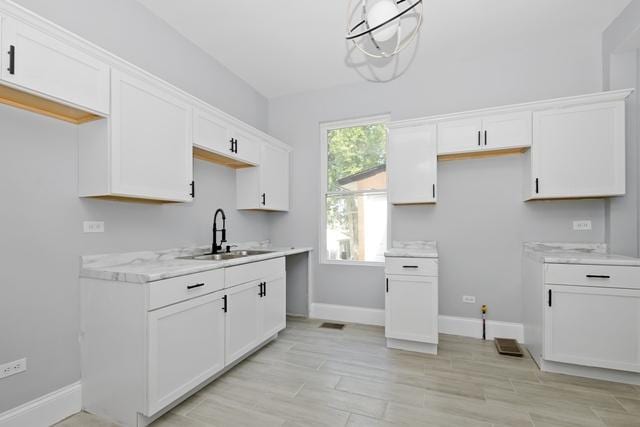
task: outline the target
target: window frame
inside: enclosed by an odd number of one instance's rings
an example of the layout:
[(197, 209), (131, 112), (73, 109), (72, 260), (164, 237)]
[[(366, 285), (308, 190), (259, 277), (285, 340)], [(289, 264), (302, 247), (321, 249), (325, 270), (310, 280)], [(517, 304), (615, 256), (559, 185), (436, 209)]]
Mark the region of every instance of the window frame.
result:
[[(343, 260), (333, 260), (327, 258), (326, 237), (327, 223), (326, 199), (328, 191), (327, 173), (328, 169), (328, 131), (334, 129), (364, 126), (375, 124), (380, 124), (387, 125), (390, 121), (390, 114), (380, 114), (382, 115), (369, 116), (361, 118), (327, 122), (322, 122), (319, 127), (320, 135), (320, 212), (321, 210), (319, 229), (319, 263), (326, 265), (343, 265), (384, 267), (384, 261), (365, 261)], [(344, 192), (352, 195), (372, 193), (387, 194), (387, 222), (385, 225), (387, 229), (387, 244), (389, 239), (389, 222), (388, 183), (384, 191), (364, 191)], [(389, 141), (387, 131), (387, 145)]]

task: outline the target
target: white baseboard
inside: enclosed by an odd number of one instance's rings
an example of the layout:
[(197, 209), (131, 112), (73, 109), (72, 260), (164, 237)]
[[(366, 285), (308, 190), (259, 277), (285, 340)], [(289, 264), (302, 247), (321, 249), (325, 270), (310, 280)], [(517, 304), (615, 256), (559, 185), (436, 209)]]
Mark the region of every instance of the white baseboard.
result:
[[(385, 318), (385, 313), (383, 309), (375, 309), (358, 307), (317, 303), (312, 303), (310, 314), (311, 318), (343, 322), (384, 326)], [(439, 333), (478, 338), (482, 337), (482, 319), (439, 315)], [(515, 323), (487, 320), (487, 339), (492, 339), (496, 337), (516, 339), (519, 343), (523, 343), (523, 324)]]
[(72, 415), (81, 411), (82, 404), (81, 393), (81, 382), (76, 382), (26, 403), (17, 407), (0, 414), (0, 427), (48, 427)]
[(351, 323), (358, 323), (362, 324), (384, 326), (385, 318), (384, 310), (350, 306), (337, 305), (318, 303), (312, 303), (309, 318), (319, 319)]

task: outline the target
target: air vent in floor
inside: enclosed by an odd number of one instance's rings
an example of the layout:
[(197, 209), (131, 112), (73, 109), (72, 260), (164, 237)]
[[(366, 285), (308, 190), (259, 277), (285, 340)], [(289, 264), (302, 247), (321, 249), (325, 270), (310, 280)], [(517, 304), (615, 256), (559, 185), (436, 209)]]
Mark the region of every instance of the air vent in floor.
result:
[(337, 323), (325, 322), (320, 325), (320, 328), (334, 329), (341, 330), (343, 329), (345, 325), (343, 324)]

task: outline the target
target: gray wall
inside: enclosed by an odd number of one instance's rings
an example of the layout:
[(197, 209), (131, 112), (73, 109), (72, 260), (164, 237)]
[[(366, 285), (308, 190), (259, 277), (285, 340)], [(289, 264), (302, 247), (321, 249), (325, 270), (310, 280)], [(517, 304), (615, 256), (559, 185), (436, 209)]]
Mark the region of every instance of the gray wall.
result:
[(627, 143), (626, 152), (626, 174), (627, 192), (625, 197), (611, 199), (607, 201), (606, 209), (607, 227), (607, 241), (614, 252), (638, 257), (639, 251), (640, 234), (639, 215), (640, 188), (638, 184), (638, 173), (640, 162), (638, 146), (638, 127), (640, 123), (640, 98), (637, 92), (640, 81), (640, 74), (638, 46), (627, 42), (633, 35), (637, 35), (640, 24), (640, 0), (633, 0), (604, 32), (602, 46), (603, 72), (603, 86), (607, 89), (637, 88), (627, 101), (626, 122)]
[[(268, 214), (239, 212), (235, 210), (235, 175), (233, 170), (195, 160), (194, 177), (198, 184), (198, 197), (194, 203), (159, 206), (80, 199), (76, 196), (77, 182), (77, 129), (72, 125), (0, 105), (0, 192), (3, 201), (0, 210), (0, 284), (2, 291), (0, 302), (0, 364), (27, 356), (28, 371), (0, 381), (0, 413), (80, 379), (79, 347), (78, 343), (79, 315), (78, 261), (81, 254), (157, 249), (211, 242), (211, 217), (218, 206), (228, 212), (229, 238), (240, 241), (268, 238)], [(267, 122), (266, 100), (133, 1), (51, 1), (23, 0), (24, 4), (99, 44), (250, 123), (264, 129)], [(105, 234), (82, 234), (83, 220), (105, 220)], [(170, 51), (174, 58), (168, 61)]]
[[(426, 66), (415, 64), (404, 76), (388, 84), (365, 83), (278, 98), (270, 101), (269, 126), (271, 133), (294, 146), (292, 174), (292, 211), (287, 215), (278, 215), (273, 218), (272, 236), (276, 243), (318, 246), (320, 199), (318, 194), (320, 171), (319, 122), (390, 113), (394, 120), (601, 91), (602, 70), (600, 32), (591, 30), (552, 40), (523, 44), (513, 49), (498, 45), (491, 51), (476, 51), (476, 57), (457, 58), (455, 53), (442, 52), (432, 57)], [(522, 181), (522, 157), (515, 156), (439, 163), (439, 202), (435, 206), (391, 208), (390, 237), (394, 239), (437, 239), (441, 258), (440, 311), (443, 315), (463, 316), (479, 316), (479, 303), (489, 304), (491, 319), (521, 322), (520, 261), (521, 244), (524, 240), (605, 241), (604, 204), (603, 200), (524, 203), (520, 202)], [(383, 308), (383, 269), (378, 267), (319, 265), (315, 253), (313, 302), (376, 308)], [(590, 219), (594, 223), (592, 232), (573, 232), (573, 219)], [(462, 295), (476, 295), (478, 304), (468, 305), (461, 302)]]

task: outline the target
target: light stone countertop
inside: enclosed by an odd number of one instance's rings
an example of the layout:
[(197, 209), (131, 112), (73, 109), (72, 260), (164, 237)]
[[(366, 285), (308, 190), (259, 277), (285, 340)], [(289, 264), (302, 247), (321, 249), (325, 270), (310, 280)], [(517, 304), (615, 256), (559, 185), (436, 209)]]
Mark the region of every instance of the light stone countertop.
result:
[(297, 254), (313, 251), (311, 247), (272, 247), (269, 242), (264, 242), (249, 242), (237, 245), (233, 250), (260, 250), (271, 251), (267, 253), (226, 260), (214, 261), (178, 259), (187, 256), (200, 255), (210, 252), (211, 246), (205, 246), (190, 248), (179, 248), (156, 251), (146, 251), (115, 254), (93, 255), (81, 256), (80, 277), (140, 284), (243, 264)]
[(392, 247), (385, 252), (385, 257), (396, 257), (419, 258), (438, 258), (437, 243), (436, 241), (392, 241)]
[(606, 243), (555, 243), (525, 242), (523, 246), (525, 255), (543, 263), (562, 264), (606, 265), (623, 266), (640, 266), (640, 258), (631, 257), (609, 253)]

